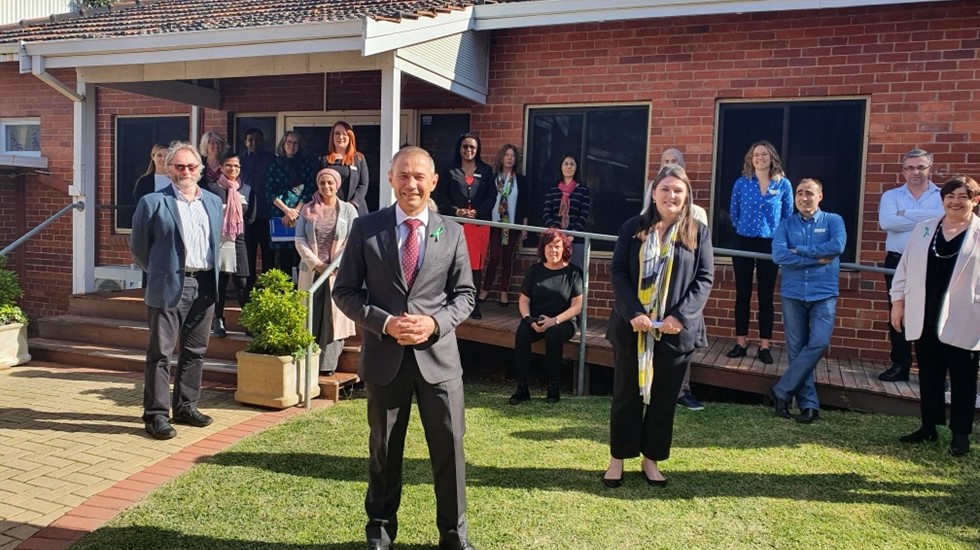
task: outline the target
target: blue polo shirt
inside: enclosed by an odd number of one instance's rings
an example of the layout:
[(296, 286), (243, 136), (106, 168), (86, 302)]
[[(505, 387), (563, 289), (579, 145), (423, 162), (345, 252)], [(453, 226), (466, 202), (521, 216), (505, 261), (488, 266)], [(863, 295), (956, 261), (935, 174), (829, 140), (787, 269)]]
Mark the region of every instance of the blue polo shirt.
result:
[[(772, 245), (773, 261), (781, 267), (781, 296), (811, 302), (839, 296), (839, 258), (846, 245), (846, 231), (844, 222), (841, 216), (818, 209), (812, 219), (806, 219), (797, 212), (777, 226)], [(823, 258), (832, 258), (830, 262), (824, 265), (818, 261)]]
[(737, 234), (744, 237), (773, 238), (774, 233), (780, 222), (793, 214), (793, 190), (789, 180), (784, 177), (772, 179), (765, 193), (760, 192), (758, 178), (754, 176), (750, 178), (742, 176), (735, 182), (732, 193), (729, 211), (733, 225)]

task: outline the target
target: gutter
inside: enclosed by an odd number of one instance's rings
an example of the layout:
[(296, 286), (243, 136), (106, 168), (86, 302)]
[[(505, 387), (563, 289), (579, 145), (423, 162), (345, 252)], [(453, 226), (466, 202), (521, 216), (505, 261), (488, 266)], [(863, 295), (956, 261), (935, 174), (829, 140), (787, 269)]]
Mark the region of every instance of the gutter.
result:
[(31, 57), (27, 55), (26, 44), (22, 42), (20, 46), (20, 73), (23, 74), (31, 73), (57, 91), (75, 102), (84, 102), (85, 97), (74, 90), (70, 87), (59, 80), (45, 70), (45, 61), (43, 57), (38, 55)]

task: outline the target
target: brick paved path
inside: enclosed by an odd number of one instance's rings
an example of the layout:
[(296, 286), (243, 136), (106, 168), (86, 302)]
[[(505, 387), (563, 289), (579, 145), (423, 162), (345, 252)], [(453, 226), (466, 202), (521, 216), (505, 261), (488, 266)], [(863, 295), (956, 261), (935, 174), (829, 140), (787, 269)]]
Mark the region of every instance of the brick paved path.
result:
[(231, 389), (210, 385), (203, 392), (199, 407), (216, 420), (207, 429), (176, 425), (177, 438), (159, 442), (145, 434), (140, 416), (142, 409), (142, 374), (80, 368), (35, 361), (24, 366), (0, 369), (0, 550), (65, 548), (146, 495), (150, 491), (194, 465), (199, 458), (213, 454), (236, 441), (302, 410), (297, 408), (271, 412), (243, 406), (234, 401)]

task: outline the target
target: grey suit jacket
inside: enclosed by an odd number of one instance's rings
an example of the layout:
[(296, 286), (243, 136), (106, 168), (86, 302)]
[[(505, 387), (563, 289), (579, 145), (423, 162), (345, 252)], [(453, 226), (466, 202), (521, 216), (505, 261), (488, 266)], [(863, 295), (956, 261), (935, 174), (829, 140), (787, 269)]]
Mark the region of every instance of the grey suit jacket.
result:
[[(364, 330), (359, 376), (369, 383), (383, 385), (390, 383), (397, 373), (406, 351), (415, 353), (421, 374), (428, 383), (436, 384), (462, 375), (455, 330), (456, 326), (468, 317), (475, 304), (475, 292), (466, 245), (461, 226), (430, 211), (426, 249), (419, 272), (411, 289), (406, 288), (401, 268), (394, 206), (355, 219), (334, 286), (333, 297), (338, 307)], [(438, 334), (423, 344), (410, 348), (399, 345), (396, 340), (382, 332), (387, 316), (398, 316), (405, 313), (433, 316), (438, 326)]]
[[(141, 198), (134, 216), (129, 248), (135, 261), (147, 274), (147, 284), (143, 298), (148, 306), (158, 308), (172, 308), (177, 306), (181, 297), (184, 280), (185, 252), (183, 232), (173, 186), (168, 186), (158, 192), (151, 193)], [(203, 203), (209, 218), (211, 229), (211, 253), (214, 265), (218, 266), (222, 217), (221, 199), (207, 190), (201, 189)], [(215, 269), (215, 289), (219, 270)]]

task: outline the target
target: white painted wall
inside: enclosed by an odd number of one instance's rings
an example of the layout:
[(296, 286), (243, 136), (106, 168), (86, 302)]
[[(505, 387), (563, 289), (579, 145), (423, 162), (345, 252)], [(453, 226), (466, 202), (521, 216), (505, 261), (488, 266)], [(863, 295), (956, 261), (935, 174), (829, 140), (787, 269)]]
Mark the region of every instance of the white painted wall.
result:
[(48, 16), (58, 13), (65, 13), (73, 11), (72, 0), (0, 0), (0, 25), (5, 25), (15, 23), (25, 19), (34, 19)]

